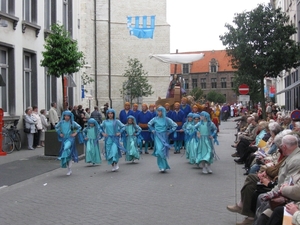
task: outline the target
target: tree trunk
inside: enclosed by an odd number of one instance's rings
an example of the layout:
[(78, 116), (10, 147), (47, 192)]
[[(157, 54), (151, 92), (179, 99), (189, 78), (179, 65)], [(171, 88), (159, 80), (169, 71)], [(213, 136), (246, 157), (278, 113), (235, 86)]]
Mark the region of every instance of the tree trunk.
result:
[(266, 108), (265, 103), (264, 88), (264, 77), (262, 77), (260, 83), (261, 81), (261, 103), (262, 113), (263, 119), (266, 119)]
[(62, 105), (63, 111), (66, 110), (66, 101), (65, 90), (64, 75), (60, 76), (62, 77), (62, 98), (63, 96)]

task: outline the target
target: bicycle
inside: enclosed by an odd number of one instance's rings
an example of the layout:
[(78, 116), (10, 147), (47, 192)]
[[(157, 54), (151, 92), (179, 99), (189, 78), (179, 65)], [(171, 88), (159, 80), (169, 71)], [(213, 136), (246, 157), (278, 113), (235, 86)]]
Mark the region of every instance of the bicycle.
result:
[(21, 148), (22, 147), (21, 136), (19, 132), (19, 130), (17, 130), (17, 128), (18, 120), (15, 120), (13, 126), (9, 127), (11, 128), (6, 128), (10, 137), (13, 139), (14, 143), (14, 145), (15, 149), (19, 151)]
[(2, 150), (8, 154), (12, 153), (13, 152), (15, 147), (14, 142), (14, 141), (8, 133), (7, 129), (4, 127), (3, 126), (2, 137), (3, 135), (2, 146)]

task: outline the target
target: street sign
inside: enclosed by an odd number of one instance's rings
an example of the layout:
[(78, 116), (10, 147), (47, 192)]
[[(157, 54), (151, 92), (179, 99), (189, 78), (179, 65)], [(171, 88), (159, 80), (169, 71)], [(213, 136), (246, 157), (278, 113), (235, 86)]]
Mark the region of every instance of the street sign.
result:
[(239, 101), (242, 102), (246, 102), (250, 101), (250, 95), (239, 95)]
[(247, 95), (249, 92), (249, 86), (246, 84), (241, 84), (240, 86), (239, 84), (239, 89), (238, 89), (240, 94), (243, 95)]

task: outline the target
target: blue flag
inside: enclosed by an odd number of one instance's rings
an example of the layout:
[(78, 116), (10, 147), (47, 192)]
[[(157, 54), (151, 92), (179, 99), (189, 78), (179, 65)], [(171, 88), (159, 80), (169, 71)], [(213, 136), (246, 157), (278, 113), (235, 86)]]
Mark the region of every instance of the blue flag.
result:
[[(146, 39), (149, 38), (153, 39), (153, 37), (155, 26), (155, 16), (139, 16), (131, 17), (133, 16), (128, 16), (127, 19), (127, 27), (129, 30), (130, 35), (132, 35), (142, 39)], [(142, 26), (140, 26), (140, 18), (142, 21)], [(134, 18), (134, 25), (132, 25), (132, 21)], [(148, 25), (148, 21), (150, 18), (150, 25)]]

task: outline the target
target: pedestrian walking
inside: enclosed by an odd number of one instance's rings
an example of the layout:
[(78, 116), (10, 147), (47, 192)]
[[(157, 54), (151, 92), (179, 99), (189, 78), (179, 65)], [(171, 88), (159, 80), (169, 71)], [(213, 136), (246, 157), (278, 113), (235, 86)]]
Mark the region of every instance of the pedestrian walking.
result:
[(157, 157), (157, 164), (161, 172), (165, 172), (168, 169), (170, 169), (170, 166), (168, 164), (167, 159), (169, 155), (169, 150), (171, 147), (168, 142), (168, 136), (176, 130), (177, 126), (177, 124), (171, 120), (172, 119), (166, 117), (166, 111), (164, 107), (159, 107), (157, 110), (157, 116), (150, 120), (148, 124), (149, 129), (152, 131), (154, 138), (154, 149), (153, 156)]

